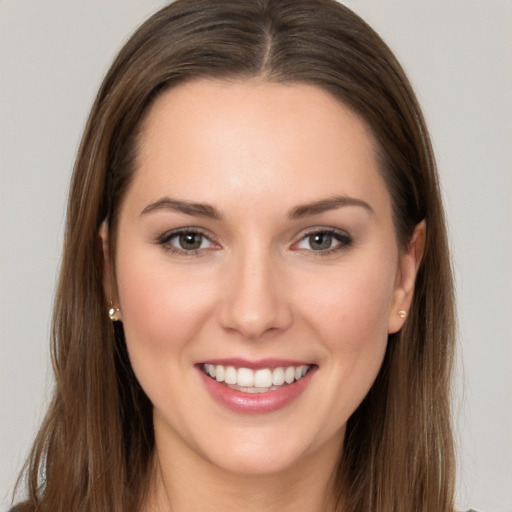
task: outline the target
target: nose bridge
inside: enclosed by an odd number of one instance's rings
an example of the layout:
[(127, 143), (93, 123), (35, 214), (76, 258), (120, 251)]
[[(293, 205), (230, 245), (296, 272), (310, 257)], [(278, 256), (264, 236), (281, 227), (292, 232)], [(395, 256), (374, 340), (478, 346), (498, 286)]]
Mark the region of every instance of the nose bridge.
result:
[(226, 291), (221, 310), (221, 322), (224, 328), (237, 331), (247, 339), (256, 339), (268, 332), (282, 330), (288, 327), (292, 318), (290, 306), (287, 300), (285, 290), (282, 284), (283, 277), (280, 271), (276, 255), (269, 249), (254, 243), (235, 252), (230, 263), (229, 282), (226, 287)]

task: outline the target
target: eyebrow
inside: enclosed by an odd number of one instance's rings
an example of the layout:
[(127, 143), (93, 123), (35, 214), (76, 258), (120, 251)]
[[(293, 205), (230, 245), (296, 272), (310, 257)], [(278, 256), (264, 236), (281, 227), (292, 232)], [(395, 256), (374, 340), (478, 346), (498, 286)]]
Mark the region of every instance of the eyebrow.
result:
[(155, 202), (147, 205), (141, 213), (141, 216), (159, 210), (171, 210), (187, 214), (187, 215), (205, 217), (220, 220), (222, 217), (220, 213), (217, 209), (210, 205), (202, 203), (198, 203), (168, 198), (170, 197), (165, 197)]
[[(150, 204), (143, 209), (141, 216), (155, 211), (164, 210), (171, 210), (193, 216), (199, 216), (218, 220), (222, 219), (221, 213), (214, 207), (205, 203), (198, 203), (164, 197), (155, 202)], [(352, 206), (361, 207), (373, 214), (375, 212), (370, 205), (363, 200), (347, 196), (337, 196), (298, 206), (291, 210), (289, 217), (293, 219), (298, 219), (313, 215), (317, 215), (327, 211), (334, 210), (343, 207)]]
[(320, 214), (324, 212), (348, 206), (352, 206), (361, 207), (373, 214), (375, 213), (372, 207), (363, 200), (347, 196), (336, 196), (334, 197), (317, 201), (304, 205), (298, 206), (291, 211), (290, 216), (291, 218), (296, 219), (302, 218), (308, 216)]

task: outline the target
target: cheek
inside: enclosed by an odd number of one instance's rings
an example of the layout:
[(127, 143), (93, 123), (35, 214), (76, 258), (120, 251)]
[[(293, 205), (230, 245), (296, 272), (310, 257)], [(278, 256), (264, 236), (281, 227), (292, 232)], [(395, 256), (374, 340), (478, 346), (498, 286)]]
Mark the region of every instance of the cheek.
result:
[(211, 284), (202, 276), (187, 269), (171, 269), (165, 257), (149, 258), (142, 251), (139, 255), (133, 247), (129, 257), (119, 258), (116, 267), (120, 305), (127, 348), (133, 370), (140, 384), (158, 411), (166, 408), (168, 403), (181, 404), (180, 410), (187, 410), (188, 405), (180, 392), (173, 394), (172, 390), (181, 390), (183, 386), (190, 386), (191, 373), (185, 370), (190, 368), (195, 354), (190, 349), (191, 341), (197, 338), (199, 332), (211, 308)]
[(389, 306), (394, 288), (394, 272), (390, 272), (395, 260), (391, 259), (386, 263), (376, 258), (370, 261), (364, 260), (316, 272), (294, 289), (297, 307), (301, 307), (296, 316), (301, 318), (301, 338), (316, 341), (319, 367), (323, 379), (321, 393), (314, 398), (318, 416), (326, 418), (323, 425), (326, 432), (332, 434), (345, 424), (366, 396), (380, 370), (387, 346), (387, 323)]
[(371, 287), (366, 288), (362, 287), (351, 293), (342, 293), (338, 304), (344, 308), (342, 314), (336, 313), (333, 307), (330, 311), (331, 317), (336, 319), (327, 333), (325, 338), (329, 344), (329, 350), (335, 355), (334, 360), (337, 365), (341, 375), (345, 379), (353, 379), (355, 386), (362, 388), (361, 400), (373, 382), (381, 366), (387, 344), (387, 305), (386, 296), (379, 296), (376, 290)]
[[(394, 274), (384, 265), (366, 266), (362, 265), (361, 268), (355, 266), (333, 274), (329, 278), (315, 281), (324, 283), (322, 287), (317, 287), (313, 283), (304, 288), (304, 316), (310, 319), (311, 323), (316, 324), (316, 328), (329, 333), (329, 339), (344, 339), (350, 344), (358, 346), (372, 333), (380, 338), (387, 336), (388, 316), (394, 288)], [(371, 335), (367, 341), (371, 341)]]
[(306, 321), (310, 331), (323, 344), (325, 357), (321, 362), (331, 367), (332, 385), (339, 399), (335, 406), (341, 408), (340, 417), (348, 417), (355, 410), (369, 390), (379, 371), (386, 351), (388, 335), (388, 314), (394, 288), (394, 259), (384, 262), (375, 259), (371, 264), (365, 262), (338, 270), (328, 279), (316, 280), (324, 284), (323, 289), (311, 286), (304, 290), (309, 300), (304, 300), (303, 317)]
[(151, 350), (156, 359), (166, 352), (176, 352), (192, 338), (202, 322), (202, 319), (207, 317), (211, 302), (211, 287), (208, 280), (198, 272), (194, 272), (186, 268), (176, 270), (169, 267), (165, 257), (149, 259), (133, 251), (129, 258), (120, 259), (117, 264), (118, 286), (123, 323), (128, 347), (135, 357), (135, 350), (142, 349)]

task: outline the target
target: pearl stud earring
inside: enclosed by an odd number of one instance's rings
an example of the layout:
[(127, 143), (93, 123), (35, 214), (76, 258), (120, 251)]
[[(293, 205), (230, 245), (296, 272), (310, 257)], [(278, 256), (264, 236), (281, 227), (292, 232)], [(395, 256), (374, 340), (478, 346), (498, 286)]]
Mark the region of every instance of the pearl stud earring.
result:
[(399, 309), (398, 314), (400, 318), (404, 318), (408, 315), (407, 314), (406, 310), (400, 310)]
[(118, 308), (114, 308), (114, 307), (111, 300), (110, 303), (110, 307), (108, 311), (108, 313), (110, 320), (114, 322), (119, 320), (116, 315), (121, 310)]

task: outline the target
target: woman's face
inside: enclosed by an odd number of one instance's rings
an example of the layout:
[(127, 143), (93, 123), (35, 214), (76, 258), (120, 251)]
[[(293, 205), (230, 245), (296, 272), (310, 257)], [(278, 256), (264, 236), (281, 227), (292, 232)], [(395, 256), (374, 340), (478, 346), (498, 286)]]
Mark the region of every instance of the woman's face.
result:
[[(282, 85), (251, 81), (230, 83), (205, 81), (185, 84), (164, 93), (152, 106), (142, 126), (135, 176), (120, 208), (115, 263), (118, 302), (133, 370), (153, 405), (157, 448), (217, 467), (246, 474), (271, 473), (289, 468), (300, 462), (336, 460), (343, 441), (346, 422), (368, 392), (381, 366), (389, 333), (397, 331), (404, 321), (397, 312), (409, 306), (416, 267), (414, 250), (400, 251), (396, 244), (390, 197), (377, 167), (374, 141), (360, 118), (322, 90), (308, 85)], [(108, 235), (104, 227), (101, 233), (106, 245)]]

